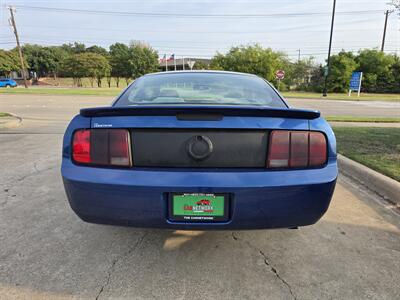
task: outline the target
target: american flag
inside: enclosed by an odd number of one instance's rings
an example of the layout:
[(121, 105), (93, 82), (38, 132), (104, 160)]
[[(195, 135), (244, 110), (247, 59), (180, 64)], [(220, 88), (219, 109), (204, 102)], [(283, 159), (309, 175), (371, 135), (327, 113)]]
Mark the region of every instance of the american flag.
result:
[(175, 54), (172, 54), (168, 59), (168, 61), (175, 60)]
[(160, 62), (165, 62), (166, 60), (166, 54), (164, 54), (163, 58), (160, 59)]

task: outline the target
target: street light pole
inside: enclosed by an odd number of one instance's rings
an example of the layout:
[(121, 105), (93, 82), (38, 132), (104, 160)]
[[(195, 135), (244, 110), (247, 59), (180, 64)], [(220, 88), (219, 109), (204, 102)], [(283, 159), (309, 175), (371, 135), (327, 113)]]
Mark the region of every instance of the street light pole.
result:
[(323, 92), (323, 96), (326, 97), (327, 95), (327, 80), (329, 71), (330, 63), (330, 59), (332, 42), (334, 23), (335, 14), (336, 4), (336, 0), (334, 0), (333, 3), (333, 9), (332, 14), (331, 27), (329, 45), (328, 56), (327, 60), (327, 64), (324, 76), (325, 76), (324, 87)]

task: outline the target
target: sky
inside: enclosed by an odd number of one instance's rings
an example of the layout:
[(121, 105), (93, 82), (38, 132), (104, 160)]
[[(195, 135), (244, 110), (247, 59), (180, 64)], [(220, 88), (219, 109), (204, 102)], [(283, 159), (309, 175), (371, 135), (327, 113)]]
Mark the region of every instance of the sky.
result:
[[(170, 1), (158, 0), (139, 1), (85, 0), (28, 0), (0, 0), (0, 49), (9, 49), (15, 47), (15, 39), (8, 23), (9, 16), (8, 5), (14, 5), (17, 10), (15, 16), (21, 42), (26, 43), (46, 45), (59, 45), (76, 41), (84, 43), (88, 46), (95, 44), (106, 47), (116, 42), (128, 43), (134, 40), (146, 41), (159, 52), (160, 56), (173, 54), (177, 57), (211, 57), (217, 52), (225, 53), (230, 47), (258, 43), (265, 47), (285, 52), (291, 59), (297, 60), (300, 49), (301, 58), (313, 56), (317, 62), (323, 62), (327, 56), (333, 0), (282, 0), (278, 1), (208, 0), (203, 1), (193, 0)], [(386, 4), (390, 0), (337, 0), (332, 50), (336, 53), (343, 49), (354, 52), (364, 48), (380, 48), (384, 23), (384, 10), (392, 8)], [(400, 17), (393, 12), (389, 17), (385, 49), (387, 53), (396, 53), (400, 56)]]

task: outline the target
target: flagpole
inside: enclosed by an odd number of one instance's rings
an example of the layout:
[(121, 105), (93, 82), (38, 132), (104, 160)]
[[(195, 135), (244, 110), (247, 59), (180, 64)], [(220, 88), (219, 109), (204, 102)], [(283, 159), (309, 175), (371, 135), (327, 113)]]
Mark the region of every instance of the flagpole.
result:
[(176, 62), (175, 55), (174, 53), (174, 70), (176, 71), (177, 70), (176, 66)]
[(165, 63), (166, 71), (168, 71), (167, 58), (167, 54), (165, 54)]
[(185, 59), (183, 56), (182, 60), (183, 64), (183, 70), (185, 70)]

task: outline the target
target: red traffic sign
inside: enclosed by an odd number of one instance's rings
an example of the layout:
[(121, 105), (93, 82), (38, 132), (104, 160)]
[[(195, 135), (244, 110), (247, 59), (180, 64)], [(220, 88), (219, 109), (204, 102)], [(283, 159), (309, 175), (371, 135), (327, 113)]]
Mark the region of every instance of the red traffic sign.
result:
[(285, 72), (282, 70), (277, 70), (275, 74), (276, 75), (276, 79), (282, 80), (282, 78), (283, 80), (285, 76)]

